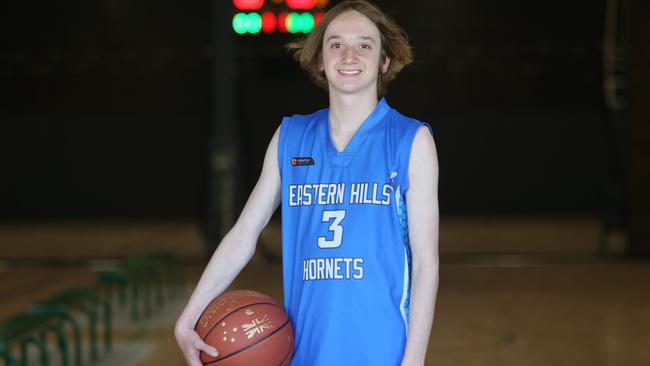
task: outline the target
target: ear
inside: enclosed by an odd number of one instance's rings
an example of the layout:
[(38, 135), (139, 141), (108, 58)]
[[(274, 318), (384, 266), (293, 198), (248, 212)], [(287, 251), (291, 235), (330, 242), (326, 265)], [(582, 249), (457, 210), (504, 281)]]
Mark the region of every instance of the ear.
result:
[(390, 57), (386, 56), (385, 55), (384, 60), (380, 65), (380, 72), (384, 75), (387, 71), (391, 61)]

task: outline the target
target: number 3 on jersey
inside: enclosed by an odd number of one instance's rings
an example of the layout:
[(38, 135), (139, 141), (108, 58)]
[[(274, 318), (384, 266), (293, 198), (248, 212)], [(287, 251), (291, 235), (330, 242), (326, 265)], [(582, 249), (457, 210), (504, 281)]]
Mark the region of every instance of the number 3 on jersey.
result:
[(342, 243), (343, 232), (343, 228), (341, 225), (341, 221), (345, 218), (346, 212), (345, 210), (337, 210), (329, 211), (325, 210), (327, 211), (323, 211), (322, 220), (323, 223), (330, 222), (329, 231), (333, 233), (331, 240), (324, 236), (318, 237), (318, 247), (324, 249), (331, 249), (340, 247)]

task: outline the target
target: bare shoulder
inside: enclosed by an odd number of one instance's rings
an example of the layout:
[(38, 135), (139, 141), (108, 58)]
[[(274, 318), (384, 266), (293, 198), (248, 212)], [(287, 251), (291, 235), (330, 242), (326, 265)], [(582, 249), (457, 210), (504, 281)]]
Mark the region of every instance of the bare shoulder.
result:
[(427, 175), (437, 176), (438, 165), (437, 160), (437, 152), (435, 142), (429, 129), (425, 126), (421, 126), (416, 133), (413, 143), (409, 160), (409, 177)]
[(280, 128), (279, 126), (276, 130), (269, 143), (267, 149), (265, 156), (262, 174), (268, 173), (271, 174), (278, 174), (278, 161), (277, 157), (279, 141)]
[(268, 149), (269, 148), (275, 148), (275, 150), (277, 150), (279, 137), (281, 128), (281, 126), (278, 126), (275, 131), (269, 143)]

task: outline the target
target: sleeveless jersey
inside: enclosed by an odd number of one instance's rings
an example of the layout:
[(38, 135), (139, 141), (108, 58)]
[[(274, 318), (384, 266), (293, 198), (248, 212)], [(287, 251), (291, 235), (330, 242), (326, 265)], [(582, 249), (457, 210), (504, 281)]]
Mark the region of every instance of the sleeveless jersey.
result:
[(408, 241), (405, 198), (408, 187), (408, 165), (413, 138), (422, 123), (402, 116), (382, 99), (360, 127), (342, 152), (336, 150), (329, 135), (329, 112), (326, 108), (310, 115), (296, 115), (283, 119), (279, 135), (278, 154), (282, 194), (283, 277), (285, 306), (295, 330), (295, 351), (291, 366), (368, 366), (399, 365), (402, 360), (407, 333), (410, 286), (410, 249)]

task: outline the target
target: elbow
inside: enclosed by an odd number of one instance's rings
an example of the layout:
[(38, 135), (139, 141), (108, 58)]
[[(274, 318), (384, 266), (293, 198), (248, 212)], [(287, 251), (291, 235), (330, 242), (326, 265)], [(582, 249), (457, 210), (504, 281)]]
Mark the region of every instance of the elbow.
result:
[(249, 262), (255, 253), (256, 247), (256, 238), (251, 235), (248, 235), (248, 231), (241, 228), (236, 224), (227, 235), (228, 238), (222, 241), (223, 244), (227, 243), (230, 248), (228, 248), (228, 252), (237, 254), (233, 260), (240, 264), (242, 268)]
[(434, 288), (437, 287), (438, 280), (439, 274), (439, 262), (437, 256), (431, 260), (419, 262), (414, 260), (412, 271), (412, 274), (414, 281), (420, 282)]

